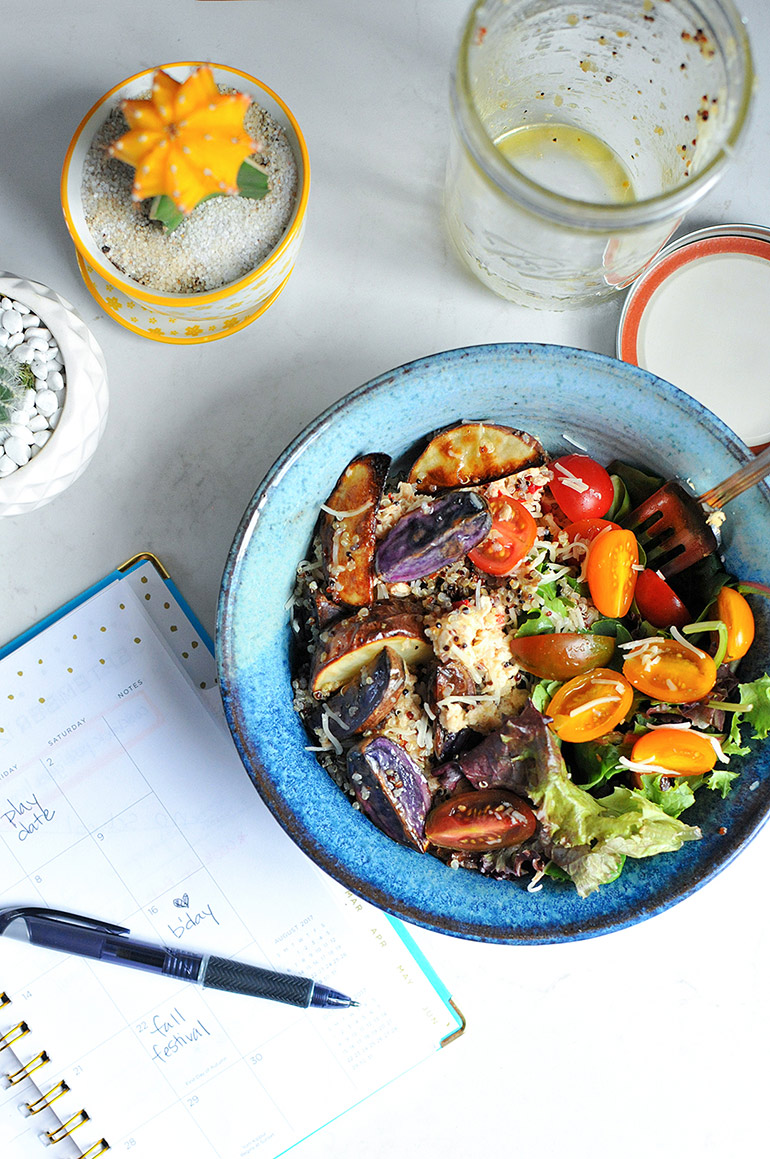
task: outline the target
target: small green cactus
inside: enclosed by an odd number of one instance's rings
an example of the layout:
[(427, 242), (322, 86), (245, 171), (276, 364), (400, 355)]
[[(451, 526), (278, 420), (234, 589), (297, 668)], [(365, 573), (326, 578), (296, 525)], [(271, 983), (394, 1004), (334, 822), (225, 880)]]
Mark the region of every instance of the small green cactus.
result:
[(26, 388), (32, 385), (34, 380), (31, 369), (27, 365), (20, 362), (9, 353), (5, 351), (0, 351), (0, 428), (8, 424), (11, 414)]

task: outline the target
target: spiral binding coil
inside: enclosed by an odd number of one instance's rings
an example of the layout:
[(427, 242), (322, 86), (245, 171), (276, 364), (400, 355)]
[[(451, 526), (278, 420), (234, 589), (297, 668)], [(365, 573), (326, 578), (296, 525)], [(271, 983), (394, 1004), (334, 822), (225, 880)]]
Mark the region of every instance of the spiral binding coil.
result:
[(27, 1023), (23, 1021), (0, 1036), (0, 1051), (12, 1045), (29, 1032), (29, 1027)]
[(58, 1084), (47, 1092), (41, 1095), (38, 1099), (31, 1103), (25, 1105), (30, 1116), (37, 1114), (51, 1106), (54, 1101), (70, 1091), (69, 1085), (62, 1079)]
[[(74, 1131), (91, 1121), (87, 1111), (80, 1109), (53, 1129), (45, 1132), (41, 1136), (50, 1146), (72, 1137)], [(53, 1103), (71, 1090), (66, 1080), (62, 1079), (45, 1093), (38, 1091), (38, 1098), (22, 1105), (30, 1117), (51, 1108)], [(46, 1051), (42, 1051), (15, 1070), (8, 1071), (2, 1068), (2, 1072), (10, 1086), (18, 1085), (52, 1060)], [(4, 1050), (16, 1046), (30, 1031), (29, 1025), (23, 1020), (0, 1035), (0, 1056)], [(103, 1138), (79, 1153), (82, 1159), (97, 1159), (111, 1149), (109, 1143)], [(0, 1010), (11, 1005), (13, 1000), (3, 990), (0, 994)], [(19, 1061), (15, 1049), (11, 1054)]]

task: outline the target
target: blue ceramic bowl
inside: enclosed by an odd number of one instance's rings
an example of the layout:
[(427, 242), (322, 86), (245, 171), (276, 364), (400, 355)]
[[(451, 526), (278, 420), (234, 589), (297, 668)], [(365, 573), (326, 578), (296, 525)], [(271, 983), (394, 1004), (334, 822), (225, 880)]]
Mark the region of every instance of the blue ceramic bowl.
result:
[[(685, 819), (702, 827), (704, 837), (673, 853), (628, 863), (620, 879), (581, 901), (571, 885), (547, 880), (539, 893), (448, 867), (430, 855), (420, 855), (389, 840), (357, 811), (305, 747), (309, 741), (292, 707), (287, 601), (293, 590), (296, 565), (306, 554), (320, 507), (352, 456), (378, 450), (399, 459), (426, 433), (459, 420), (486, 419), (532, 432), (554, 453), (574, 450), (563, 436), (570, 436), (603, 463), (618, 457), (691, 482), (697, 492), (731, 474), (751, 453), (718, 418), (673, 386), (637, 368), (603, 356), (558, 346), (502, 344), (452, 350), (405, 365), (368, 383), (329, 408), (288, 447), (259, 486), (238, 531), (225, 569), (218, 616), (218, 664), (225, 709), (240, 754), (254, 784), (278, 821), (309, 857), (349, 889), (390, 913), (431, 929), (480, 940), (516, 943), (545, 943), (584, 938), (616, 930), (650, 917), (687, 896), (724, 868), (758, 831), (770, 809), (769, 745), (743, 759), (741, 775), (727, 801), (706, 790)], [(770, 583), (770, 493), (763, 483), (730, 504), (725, 536), (726, 564), (738, 577)], [(751, 679), (770, 667), (770, 603), (759, 600), (757, 640), (741, 677)]]

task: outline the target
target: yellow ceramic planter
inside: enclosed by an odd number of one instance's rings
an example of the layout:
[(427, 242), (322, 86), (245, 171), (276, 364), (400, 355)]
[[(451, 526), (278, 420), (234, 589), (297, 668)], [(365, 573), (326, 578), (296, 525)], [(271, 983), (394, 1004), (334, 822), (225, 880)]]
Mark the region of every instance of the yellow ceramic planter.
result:
[[(145, 70), (115, 86), (94, 105), (76, 130), (65, 157), (61, 181), (61, 200), (67, 226), (77, 251), (77, 260), (86, 286), (105, 311), (125, 327), (153, 340), (179, 344), (194, 344), (218, 339), (245, 327), (267, 309), (283, 289), (295, 263), (303, 235), (310, 180), (309, 160), (303, 135), (291, 111), (277, 95), (258, 80), (241, 71), (223, 66), (210, 64), (215, 82), (247, 92), (284, 130), (297, 162), (298, 186), (293, 213), (282, 239), (263, 262), (243, 278), (211, 291), (195, 294), (159, 293), (132, 280), (105, 259), (93, 238), (85, 218), (81, 192), (82, 166), (95, 134), (120, 99), (140, 96), (150, 89), (154, 69)], [(195, 66), (208, 62), (188, 61), (160, 66), (177, 80), (184, 80)]]

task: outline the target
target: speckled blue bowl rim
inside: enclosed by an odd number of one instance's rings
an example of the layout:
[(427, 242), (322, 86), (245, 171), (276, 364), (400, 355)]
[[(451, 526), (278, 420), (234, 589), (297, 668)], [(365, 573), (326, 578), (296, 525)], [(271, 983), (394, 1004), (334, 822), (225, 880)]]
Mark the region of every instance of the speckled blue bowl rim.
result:
[[(241, 760), (270, 811), (299, 847), (318, 865), (348, 889), (392, 915), (431, 930), (475, 940), (521, 945), (581, 940), (627, 928), (685, 899), (726, 868), (762, 827), (770, 811), (770, 746), (755, 744), (728, 799), (703, 791), (684, 819), (701, 826), (703, 837), (674, 853), (628, 863), (619, 880), (580, 900), (571, 885), (547, 881), (539, 892), (450, 868), (428, 855), (420, 855), (388, 840), (355, 810), (304, 746), (308, 743), (291, 704), (287, 599), (296, 567), (309, 542), (319, 506), (350, 457), (364, 451), (385, 450), (397, 456), (432, 431), (453, 421), (475, 418), (509, 423), (541, 436), (550, 451), (575, 449), (562, 440), (567, 433), (604, 460), (624, 457), (665, 474), (688, 478), (697, 492), (727, 476), (753, 454), (721, 420), (688, 395), (650, 373), (606, 356), (554, 344), (498, 343), (444, 351), (395, 368), (366, 383), (327, 408), (294, 439), (263, 478), (243, 516), (225, 564), (217, 615), (217, 663), (224, 710)], [(770, 492), (763, 482), (731, 504), (725, 550), (727, 566), (741, 578), (770, 583), (770, 537), (760, 534), (770, 518)], [(770, 600), (754, 604), (758, 637), (740, 678), (752, 679), (770, 668)], [(431, 417), (419, 430), (404, 429), (402, 417), (413, 403)], [(404, 434), (397, 448), (386, 446), (389, 423)]]

